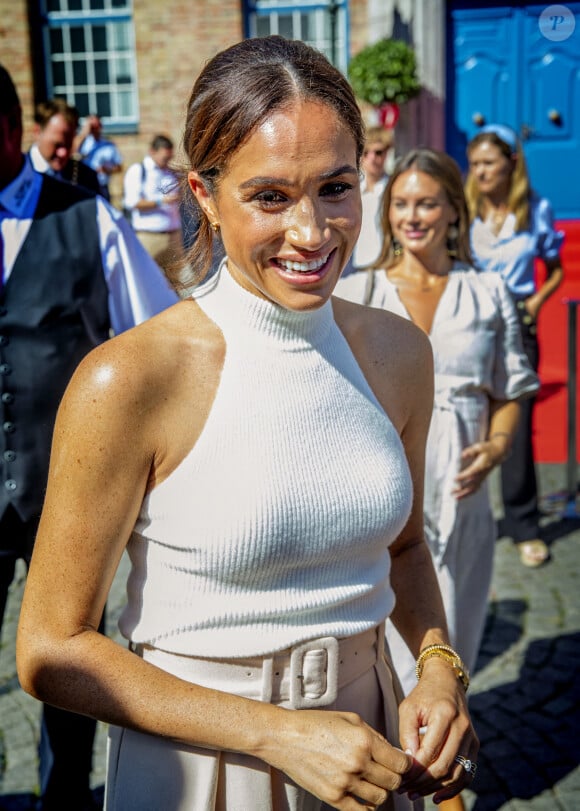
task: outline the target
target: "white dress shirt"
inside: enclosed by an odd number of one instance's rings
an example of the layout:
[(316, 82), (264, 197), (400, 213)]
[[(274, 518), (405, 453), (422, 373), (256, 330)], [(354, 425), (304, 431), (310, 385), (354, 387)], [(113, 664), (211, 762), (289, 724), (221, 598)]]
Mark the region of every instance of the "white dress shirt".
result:
[[(160, 168), (150, 156), (146, 156), (142, 163), (133, 164), (127, 171), (124, 181), (124, 202), (125, 208), (131, 210), (131, 221), (135, 230), (159, 233), (173, 232), (181, 229), (181, 222), (178, 203), (171, 203), (163, 202), (164, 195), (175, 194), (178, 182), (175, 174), (169, 169)], [(157, 205), (153, 210), (142, 211), (135, 207), (142, 200), (155, 201)]]
[(372, 189), (367, 186), (366, 179), (361, 185), (362, 215), (361, 231), (353, 252), (352, 263), (355, 268), (368, 266), (378, 258), (382, 245), (383, 234), (381, 224), (381, 205), (384, 193), (389, 177), (386, 175), (375, 183)]
[[(177, 301), (179, 297), (169, 286), (162, 272), (139, 242), (123, 215), (106, 202), (101, 196), (95, 196), (96, 214), (104, 276), (109, 292), (109, 312), (113, 332), (119, 333), (151, 317)], [(20, 250), (30, 229), (39, 199), (42, 185), (42, 175), (34, 170), (31, 161), (26, 159), (22, 170), (15, 180), (0, 191), (0, 225), (4, 250), (2, 259), (4, 282), (9, 278)]]

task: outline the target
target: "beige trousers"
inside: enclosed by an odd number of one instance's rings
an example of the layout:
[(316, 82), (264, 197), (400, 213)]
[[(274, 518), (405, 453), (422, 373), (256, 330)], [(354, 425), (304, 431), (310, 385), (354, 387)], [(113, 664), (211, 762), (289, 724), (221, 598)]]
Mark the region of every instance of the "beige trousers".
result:
[[(324, 638), (270, 657), (239, 660), (213, 660), (179, 656), (144, 646), (136, 650), (145, 660), (188, 681), (260, 701), (265, 701), (298, 711), (309, 707), (356, 712), (368, 723), (398, 746), (398, 703), (391, 664), (385, 656), (383, 646), (384, 630), (382, 626), (347, 640)], [(133, 731), (113, 727), (109, 733), (105, 811), (313, 811), (324, 811), (329, 807), (293, 782), (286, 775), (254, 757), (184, 745)], [(422, 808), (422, 803), (411, 804), (407, 797), (393, 793), (383, 807), (384, 811), (405, 811)]]
[(136, 234), (140, 242), (154, 260), (165, 273), (176, 263), (182, 260), (184, 255), (181, 230), (160, 233), (144, 231), (137, 231)]

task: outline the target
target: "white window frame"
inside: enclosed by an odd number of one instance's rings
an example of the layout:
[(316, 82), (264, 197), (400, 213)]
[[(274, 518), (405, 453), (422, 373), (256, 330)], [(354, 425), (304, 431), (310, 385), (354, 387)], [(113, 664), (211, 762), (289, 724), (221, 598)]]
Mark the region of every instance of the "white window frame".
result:
[[(46, 64), (47, 90), (49, 97), (60, 96), (78, 108), (82, 116), (95, 113), (99, 115), (108, 132), (131, 132), (136, 130), (139, 122), (139, 104), (135, 36), (133, 18), (133, 0), (126, 0), (123, 8), (113, 7), (113, 0), (102, 0), (103, 9), (91, 9), (91, 0), (80, 0), (81, 10), (69, 10), (69, 0), (41, 0), (45, 24), (43, 34)], [(93, 51), (90, 46), (95, 27), (105, 27), (108, 47), (105, 53)], [(72, 51), (71, 31), (82, 27), (86, 46), (86, 51)], [(51, 32), (55, 29), (61, 29), (63, 41), (63, 51), (52, 53)], [(73, 73), (75, 61), (83, 62), (87, 75), (86, 84), (76, 83)], [(109, 82), (99, 82), (96, 73), (97, 61), (107, 61)], [(65, 80), (56, 83), (52, 66), (61, 65)], [(76, 100), (82, 94), (88, 97), (87, 109), (80, 108)], [(107, 95), (109, 110), (105, 111), (99, 103), (99, 96), (103, 94)], [(60, 10), (47, 10), (49, 6), (58, 5)]]
[[(266, 34), (279, 34), (280, 17), (292, 18), (292, 38), (302, 40), (325, 54), (336, 67), (346, 74), (348, 62), (348, 4), (347, 0), (286, 0), (246, 0), (244, 5), (246, 30), (248, 38)], [(314, 36), (307, 39), (302, 35), (302, 15), (308, 15), (313, 22)], [(334, 13), (334, 43), (329, 36), (330, 19)], [(259, 21), (267, 20), (266, 30), (259, 30)]]

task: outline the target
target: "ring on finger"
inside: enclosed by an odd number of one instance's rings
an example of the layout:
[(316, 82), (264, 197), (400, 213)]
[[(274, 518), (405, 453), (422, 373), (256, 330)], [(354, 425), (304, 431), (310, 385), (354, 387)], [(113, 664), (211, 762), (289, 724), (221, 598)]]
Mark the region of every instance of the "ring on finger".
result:
[(466, 772), (473, 778), (474, 778), (477, 771), (477, 764), (473, 761), (460, 755), (458, 755), (453, 759), (461, 765)]

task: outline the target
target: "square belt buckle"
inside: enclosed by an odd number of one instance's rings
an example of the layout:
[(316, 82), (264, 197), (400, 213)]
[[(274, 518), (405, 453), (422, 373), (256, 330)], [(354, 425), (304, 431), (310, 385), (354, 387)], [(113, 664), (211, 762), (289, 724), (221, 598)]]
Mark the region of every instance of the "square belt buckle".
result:
[(305, 709), (321, 707), (331, 704), (336, 700), (338, 689), (339, 646), (338, 640), (334, 637), (325, 637), (308, 641), (293, 648), (290, 657), (290, 704), (295, 709)]

